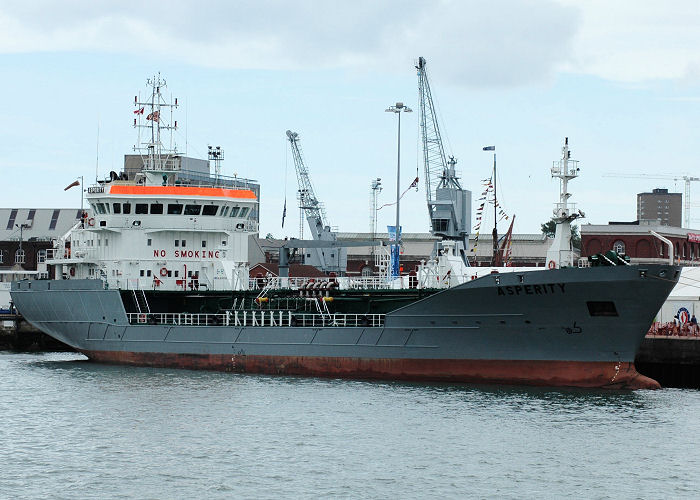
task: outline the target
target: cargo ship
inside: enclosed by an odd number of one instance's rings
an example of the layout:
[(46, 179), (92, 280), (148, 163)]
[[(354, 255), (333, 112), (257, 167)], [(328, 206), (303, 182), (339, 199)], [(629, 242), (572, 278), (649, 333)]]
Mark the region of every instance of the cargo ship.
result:
[(556, 204), (557, 233), (548, 256), (549, 268), (469, 267), (457, 243), (446, 238), (434, 257), (407, 276), (350, 277), (331, 273), (325, 278), (249, 277), (248, 239), (257, 233), (257, 193), (241, 184), (222, 186), (218, 175), (204, 182), (182, 181), (160, 142), (165, 112), (160, 91), (165, 83), (155, 78), (150, 99), (142, 103), (135, 99), (136, 111), (153, 131), (146, 146), (143, 171), (132, 177), (117, 173), (87, 189), (88, 210), (47, 256), (53, 279), (14, 281), (10, 295), (18, 310), (31, 324), (97, 362), (280, 375), (475, 383), (520, 384), (634, 389), (658, 387), (658, 383), (636, 372), (633, 359), (654, 317), (679, 278), (679, 268), (671, 264), (636, 266), (615, 255), (602, 256), (601, 265), (574, 265), (571, 250), (569, 222), (579, 215), (569, 207), (566, 182), (578, 174), (567, 147), (551, 173), (563, 181), (561, 202)]

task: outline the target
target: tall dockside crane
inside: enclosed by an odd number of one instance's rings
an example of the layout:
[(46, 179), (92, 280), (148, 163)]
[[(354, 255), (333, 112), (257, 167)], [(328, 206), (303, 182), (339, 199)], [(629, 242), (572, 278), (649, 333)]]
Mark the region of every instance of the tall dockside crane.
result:
[[(332, 231), (322, 204), (316, 196), (310, 177), (309, 172), (305, 165), (299, 143), (299, 135), (287, 129), (286, 134), (290, 142), (298, 184), (298, 196), (300, 209), (306, 218), (313, 240), (322, 241), (337, 241), (337, 235)], [(333, 272), (344, 275), (347, 267), (347, 249), (330, 246), (326, 248), (307, 248), (304, 255), (304, 262), (320, 269), (325, 272)]]
[(452, 156), (446, 156), (440, 133), (437, 114), (434, 106), (426, 68), (426, 59), (419, 57), (417, 65), (419, 84), (420, 123), (422, 139), (427, 203), (431, 226), (431, 233), (445, 240), (456, 241), (455, 248), (466, 264), (466, 251), (470, 229), (471, 213), (471, 192), (462, 188), (458, 179), (455, 168), (457, 160)]

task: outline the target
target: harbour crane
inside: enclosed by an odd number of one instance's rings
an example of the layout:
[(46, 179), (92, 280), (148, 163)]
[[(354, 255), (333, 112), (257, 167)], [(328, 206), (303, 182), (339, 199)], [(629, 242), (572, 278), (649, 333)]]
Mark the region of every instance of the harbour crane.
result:
[[(316, 196), (307, 167), (304, 162), (299, 142), (299, 135), (287, 129), (286, 134), (291, 146), (298, 184), (298, 191), (299, 207), (307, 221), (313, 240), (332, 242), (337, 241), (337, 235), (331, 229), (324, 207)], [(330, 242), (328, 247), (320, 246), (306, 249), (304, 256), (304, 262), (320, 269), (325, 272), (334, 272), (344, 276), (347, 266), (347, 249), (335, 247)]]
[(431, 225), (431, 233), (444, 239), (457, 242), (458, 250), (466, 264), (466, 251), (470, 229), (471, 211), (471, 192), (462, 188), (456, 173), (455, 166), (458, 160), (453, 156), (447, 156), (444, 149), (427, 73), (425, 58), (420, 56), (416, 65), (419, 83), (420, 124), (422, 140), (427, 204)]
[(655, 179), (679, 181), (684, 181), (684, 198), (683, 202), (684, 206), (684, 227), (689, 228), (691, 219), (690, 217), (691, 207), (694, 206), (691, 202), (691, 197), (690, 186), (691, 182), (700, 181), (700, 178), (687, 175), (677, 175), (635, 174), (604, 174), (603, 177), (630, 178), (638, 178)]

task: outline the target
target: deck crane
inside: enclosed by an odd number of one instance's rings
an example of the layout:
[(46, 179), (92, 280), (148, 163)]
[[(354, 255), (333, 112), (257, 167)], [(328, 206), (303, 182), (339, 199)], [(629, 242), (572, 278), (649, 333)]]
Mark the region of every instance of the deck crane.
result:
[(691, 182), (700, 181), (700, 178), (687, 175), (675, 175), (637, 174), (612, 174), (604, 174), (603, 177), (632, 178), (637, 178), (656, 179), (677, 181), (681, 180), (685, 182), (683, 205), (683, 212), (684, 219), (683, 223), (685, 228), (689, 228), (691, 220), (690, 215), (692, 205), (691, 200), (690, 186)]
[[(323, 206), (316, 196), (308, 170), (305, 165), (299, 142), (299, 135), (287, 129), (286, 134), (291, 146), (298, 183), (298, 196), (300, 209), (306, 218), (313, 240), (333, 242), (337, 241), (337, 234), (332, 232)], [(334, 272), (344, 276), (347, 266), (347, 252), (346, 248), (333, 247), (329, 245), (329, 247), (307, 248), (304, 257), (304, 262), (320, 269), (325, 272)]]
[(425, 174), (427, 204), (431, 225), (431, 234), (456, 242), (454, 248), (466, 263), (466, 251), (470, 229), (471, 213), (471, 192), (462, 188), (458, 179), (455, 168), (457, 161), (454, 156), (446, 156), (440, 133), (437, 114), (434, 106), (426, 68), (426, 59), (420, 56), (416, 66), (419, 82), (420, 122), (423, 150), (423, 159)]

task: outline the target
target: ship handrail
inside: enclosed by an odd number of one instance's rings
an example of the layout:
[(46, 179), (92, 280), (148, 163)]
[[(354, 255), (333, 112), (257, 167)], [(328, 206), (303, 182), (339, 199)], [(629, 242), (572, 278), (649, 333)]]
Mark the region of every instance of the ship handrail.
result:
[(358, 314), (336, 313), (329, 314), (297, 313), (280, 310), (266, 310), (235, 310), (222, 313), (147, 313), (143, 312), (127, 313), (128, 323), (134, 325), (161, 325), (194, 326), (271, 327), (384, 327), (385, 314)]

